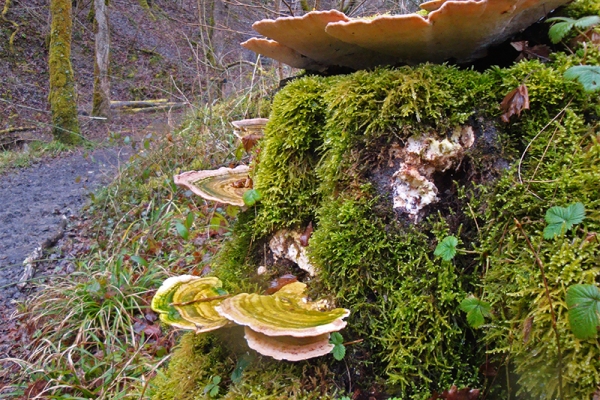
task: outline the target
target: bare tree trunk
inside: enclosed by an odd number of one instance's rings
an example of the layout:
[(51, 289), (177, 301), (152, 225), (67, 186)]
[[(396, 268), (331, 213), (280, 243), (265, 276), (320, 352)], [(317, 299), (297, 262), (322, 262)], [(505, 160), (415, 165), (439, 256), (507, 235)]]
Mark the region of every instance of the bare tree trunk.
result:
[(108, 17), (108, 12), (105, 0), (94, 0), (95, 14), (95, 46), (94, 87), (92, 115), (94, 116), (110, 118), (110, 83), (108, 73), (109, 63), (110, 41)]
[(64, 143), (77, 144), (81, 142), (80, 128), (77, 116), (77, 97), (74, 85), (73, 71), (70, 59), (71, 53), (72, 7), (71, 0), (50, 0), (50, 10), (52, 19), (51, 26), (49, 53), (50, 92), (49, 99), (51, 108), (53, 127), (52, 133), (55, 139)]

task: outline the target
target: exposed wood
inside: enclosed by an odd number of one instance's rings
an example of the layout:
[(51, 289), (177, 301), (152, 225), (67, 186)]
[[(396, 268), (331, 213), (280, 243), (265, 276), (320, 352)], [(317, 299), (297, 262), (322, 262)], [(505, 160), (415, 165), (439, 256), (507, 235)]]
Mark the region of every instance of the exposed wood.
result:
[(151, 112), (166, 111), (185, 107), (188, 103), (165, 103), (165, 104), (152, 107), (132, 108), (124, 108), (119, 111), (129, 113), (138, 113)]

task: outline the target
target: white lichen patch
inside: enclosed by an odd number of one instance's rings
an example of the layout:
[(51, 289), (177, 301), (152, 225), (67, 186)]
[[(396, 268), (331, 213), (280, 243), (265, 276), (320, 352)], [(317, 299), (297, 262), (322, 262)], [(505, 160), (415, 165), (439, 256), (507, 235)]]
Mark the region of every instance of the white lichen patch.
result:
[(284, 229), (275, 233), (269, 242), (269, 246), (275, 259), (287, 259), (297, 264), (299, 268), (307, 272), (311, 276), (315, 276), (315, 268), (309, 261), (305, 246), (301, 246), (300, 238), (303, 232)]
[(402, 151), (395, 151), (395, 157), (403, 160), (398, 171), (392, 176), (393, 208), (407, 214), (413, 221), (418, 222), (419, 214), (424, 207), (438, 201), (438, 190), (432, 180), (434, 173), (447, 171), (452, 168), (457, 168), (462, 161), (465, 149), (469, 148), (474, 144), (475, 138), (472, 127), (468, 126), (455, 128), (451, 137), (440, 140), (428, 135), (413, 136), (408, 139)]

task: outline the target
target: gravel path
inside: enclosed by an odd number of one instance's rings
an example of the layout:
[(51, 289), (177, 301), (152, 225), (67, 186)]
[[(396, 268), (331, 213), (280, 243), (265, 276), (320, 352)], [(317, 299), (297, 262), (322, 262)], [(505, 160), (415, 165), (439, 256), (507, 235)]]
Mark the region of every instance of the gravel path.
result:
[(16, 286), (24, 271), (23, 261), (44, 241), (54, 237), (60, 229), (62, 219), (77, 214), (88, 198), (90, 193), (113, 178), (120, 163), (126, 162), (131, 154), (131, 149), (103, 148), (88, 152), (80, 152), (44, 161), (29, 168), (8, 172), (0, 177), (0, 309), (6, 310), (12, 308), (12, 302), (25, 296)]

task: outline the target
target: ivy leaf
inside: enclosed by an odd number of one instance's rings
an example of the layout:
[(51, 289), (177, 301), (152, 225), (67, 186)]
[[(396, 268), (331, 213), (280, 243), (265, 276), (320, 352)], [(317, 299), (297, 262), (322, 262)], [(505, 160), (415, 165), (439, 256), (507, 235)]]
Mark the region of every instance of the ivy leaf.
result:
[(568, 315), (569, 323), (575, 337), (582, 340), (595, 338), (597, 334), (597, 327), (600, 326), (600, 291), (597, 286), (590, 284), (576, 284), (571, 286), (567, 289), (566, 300), (568, 308)]
[(484, 324), (485, 320), (485, 317), (491, 317), (491, 305), (474, 297), (468, 297), (463, 300), (460, 305), (461, 310), (467, 313), (467, 321), (472, 328), (477, 328)]
[(585, 217), (585, 208), (583, 204), (579, 202), (572, 204), (565, 208), (559, 206), (551, 207), (546, 213), (545, 219), (548, 224), (543, 232), (543, 237), (546, 239), (551, 239), (558, 235), (562, 234), (572, 228), (573, 225), (581, 223)]
[(585, 91), (590, 92), (600, 91), (600, 66), (579, 65), (571, 67), (565, 71), (564, 76), (567, 79), (574, 80), (578, 80), (583, 86)]
[(262, 196), (260, 192), (255, 189), (251, 189), (244, 192), (243, 197), (244, 204), (247, 206), (252, 206), (256, 204), (256, 202), (260, 200)]
[(434, 255), (442, 258), (443, 260), (448, 261), (452, 259), (456, 255), (457, 251), (458, 239), (453, 236), (448, 236), (441, 241), (436, 247), (435, 252), (434, 250)]

